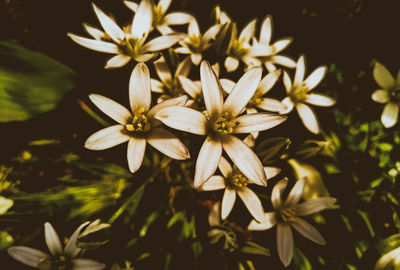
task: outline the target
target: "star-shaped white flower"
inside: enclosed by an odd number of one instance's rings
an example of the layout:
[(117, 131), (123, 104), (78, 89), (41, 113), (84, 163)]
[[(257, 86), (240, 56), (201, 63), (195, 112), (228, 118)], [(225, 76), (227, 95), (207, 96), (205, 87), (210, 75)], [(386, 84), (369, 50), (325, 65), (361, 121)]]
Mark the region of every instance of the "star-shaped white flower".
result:
[(371, 97), (375, 102), (379, 103), (386, 104), (384, 108), (383, 112), (381, 116), (381, 121), (383, 125), (387, 128), (393, 127), (396, 123), (398, 119), (399, 108), (400, 102), (400, 72), (398, 73), (396, 81), (390, 72), (388, 71), (386, 67), (379, 63), (376, 63), (374, 67), (373, 74), (376, 83), (382, 88), (374, 91)]
[(81, 253), (82, 249), (76, 245), (77, 239), (82, 228), (86, 226), (90, 222), (87, 222), (79, 226), (69, 239), (64, 249), (63, 250), (62, 245), (58, 235), (50, 223), (46, 222), (44, 226), (45, 230), (45, 240), (51, 255), (36, 249), (24, 246), (15, 246), (8, 249), (8, 252), (11, 257), (29, 266), (43, 270), (60, 269), (64, 269), (64, 267), (70, 266), (72, 270), (79, 270), (83, 269), (88, 270), (99, 270), (104, 269), (106, 265), (90, 259), (77, 258)]
[(319, 93), (311, 92), (322, 80), (325, 76), (327, 71), (327, 66), (321, 66), (316, 69), (304, 80), (305, 70), (306, 72), (305, 62), (305, 58), (302, 54), (299, 58), (297, 62), (295, 75), (293, 83), (285, 70), (284, 72), (283, 81), (288, 97), (284, 98), (281, 102), (288, 108), (280, 113), (286, 114), (292, 111), (294, 107), (295, 107), (305, 127), (311, 132), (318, 135), (320, 132), (320, 126), (317, 117), (311, 108), (307, 104), (326, 107), (333, 106), (336, 101), (332, 98)]
[(85, 28), (94, 39), (85, 38), (74, 34), (68, 33), (68, 35), (72, 40), (80, 45), (92, 50), (116, 55), (107, 61), (105, 68), (115, 68), (124, 66), (132, 59), (138, 62), (145, 62), (155, 57), (157, 52), (170, 47), (183, 38), (182, 34), (173, 33), (157, 37), (146, 43), (146, 40), (151, 28), (153, 12), (150, 0), (142, 0), (138, 8), (131, 25), (123, 30), (117, 24), (112, 18), (108, 16), (95, 5), (93, 4), (94, 11), (104, 31), (95, 28), (84, 24)]
[(161, 122), (154, 118), (155, 114), (162, 109), (171, 105), (180, 105), (185, 104), (187, 97), (183, 96), (160, 103), (150, 109), (151, 103), (150, 77), (148, 68), (145, 63), (140, 63), (135, 66), (130, 79), (129, 88), (129, 96), (132, 113), (123, 106), (112, 100), (103, 96), (91, 93), (90, 98), (95, 105), (106, 114), (119, 124), (102, 129), (90, 136), (85, 143), (85, 147), (92, 150), (103, 150), (120, 144), (128, 141), (127, 157), (130, 170), (134, 174), (141, 166), (144, 156), (147, 142), (148, 143), (162, 153), (174, 159), (183, 160), (190, 157), (187, 149), (183, 143), (173, 134), (165, 129), (160, 127)]
[[(170, 25), (180, 25), (189, 23), (193, 18), (193, 16), (187, 13), (183, 12), (173, 12), (166, 14), (169, 7), (172, 1), (173, 0), (160, 0), (157, 5), (153, 4), (153, 19), (152, 24), (153, 28), (157, 29), (161, 34), (168, 34), (174, 32), (170, 27)], [(124, 1), (125, 5), (135, 13), (138, 9), (138, 4), (134, 2), (130, 1)]]
[(194, 180), (195, 189), (199, 187), (213, 175), (217, 168), (223, 149), (243, 174), (252, 181), (266, 186), (266, 177), (262, 164), (254, 152), (241, 140), (231, 134), (242, 134), (265, 130), (273, 127), (281, 123), (287, 119), (283, 116), (261, 113), (244, 115), (239, 116), (254, 93), (261, 79), (261, 67), (254, 67), (244, 74), (235, 86), (231, 93), (224, 102), (220, 83), (210, 65), (207, 61), (203, 61), (200, 68), (200, 75), (204, 100), (207, 111), (203, 113), (188, 107), (180, 106), (171, 106), (160, 110), (156, 117), (168, 126), (180, 130), (199, 135), (208, 135), (200, 150), (196, 164)]
[(265, 222), (259, 223), (255, 220), (251, 221), (248, 227), (249, 230), (255, 230), (257, 231), (269, 229), (276, 225), (277, 227), (277, 248), (279, 257), (285, 267), (289, 265), (293, 256), (293, 236), (291, 228), (292, 227), (305, 237), (318, 244), (324, 245), (325, 241), (318, 231), (310, 224), (301, 218), (299, 217), (302, 216), (313, 214), (332, 206), (336, 201), (336, 199), (331, 197), (321, 197), (298, 204), (298, 203), (302, 197), (305, 183), (305, 178), (299, 179), (294, 186), (288, 195), (285, 201), (282, 200), (282, 194), (287, 185), (287, 179), (285, 178), (276, 184), (273, 189), (271, 197), (271, 200), (274, 211), (265, 213)]

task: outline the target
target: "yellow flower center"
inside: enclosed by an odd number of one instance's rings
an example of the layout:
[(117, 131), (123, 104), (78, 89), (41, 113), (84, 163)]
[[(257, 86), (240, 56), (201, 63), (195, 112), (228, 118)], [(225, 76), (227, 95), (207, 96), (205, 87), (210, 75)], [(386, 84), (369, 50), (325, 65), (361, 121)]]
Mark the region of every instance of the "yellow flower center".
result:
[(141, 107), (136, 111), (135, 110), (132, 120), (131, 119), (130, 123), (126, 124), (126, 129), (131, 132), (145, 132), (149, 130), (150, 128), (150, 123), (149, 123), (147, 118), (144, 113), (144, 109), (145, 108)]
[(282, 222), (291, 222), (295, 221), (295, 208), (291, 207), (289, 208), (285, 208), (280, 211), (280, 215)]
[(239, 121), (232, 121), (229, 116), (229, 112), (225, 112), (218, 117), (214, 125), (214, 130), (221, 134), (229, 134), (233, 132), (233, 128), (237, 126), (239, 123)]
[(258, 105), (261, 102), (262, 98), (262, 93), (261, 93), (258, 91), (256, 91), (252, 98), (250, 100), (248, 104), (254, 106)]
[[(142, 44), (138, 38), (127, 38), (127, 37), (123, 40), (122, 40), (120, 44), (116, 44), (118, 45), (121, 52), (121, 53), (129, 56), (133, 58), (134, 58), (143, 54), (143, 48)], [(127, 30), (128, 29), (124, 28), (124, 31), (127, 32)]]
[(232, 45), (230, 53), (231, 55), (236, 57), (240, 59), (241, 58), (248, 53), (248, 49), (243, 46), (242, 45), (243, 42), (240, 40), (235, 40)]
[(184, 94), (181, 84), (178, 79), (174, 77), (173, 79), (163, 82), (163, 87), (165, 90), (165, 92), (170, 93), (171, 96), (173, 97), (177, 97), (183, 94)]
[(189, 42), (187, 44), (191, 52), (198, 53), (202, 52), (201, 51), (201, 35), (195, 35), (193, 36), (189, 36)]
[(310, 90), (306, 85), (304, 82), (303, 82), (301, 86), (297, 89), (291, 93), (290, 92), (289, 96), (291, 100), (294, 104), (299, 103), (304, 101), (307, 96), (307, 95)]
[(230, 184), (235, 187), (238, 188), (246, 187), (248, 183), (248, 178), (242, 174), (240, 173), (233, 175), (230, 180)]
[(160, 25), (161, 25), (162, 20), (164, 16), (163, 16), (164, 14), (162, 12), (162, 7), (160, 6), (154, 5), (153, 8), (153, 19), (152, 26), (155, 28)]

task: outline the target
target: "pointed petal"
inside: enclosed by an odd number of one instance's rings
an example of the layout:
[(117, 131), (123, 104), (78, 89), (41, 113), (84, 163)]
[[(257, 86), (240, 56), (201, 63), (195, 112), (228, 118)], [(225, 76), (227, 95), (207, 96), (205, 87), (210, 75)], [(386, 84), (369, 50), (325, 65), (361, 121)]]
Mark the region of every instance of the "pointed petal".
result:
[(130, 1), (123, 1), (126, 6), (131, 10), (136, 13), (136, 12), (138, 8), (138, 4), (134, 2)]
[(119, 52), (118, 46), (112, 43), (106, 42), (103, 41), (90, 39), (82, 37), (70, 33), (66, 34), (75, 42), (80, 45), (95, 51), (104, 52), (102, 53), (118, 54)]
[(200, 69), (200, 75), (204, 100), (207, 110), (209, 117), (212, 118), (216, 117), (221, 114), (223, 105), (223, 98), (220, 84), (216, 75), (207, 61), (202, 61)]
[(12, 247), (11, 247), (7, 250), (9, 255), (16, 260), (26, 265), (37, 268), (40, 262), (41, 262), (46, 258), (50, 256), (39, 250), (24, 246), (14, 246)]
[(194, 17), (190, 22), (188, 26), (188, 35), (192, 37), (197, 36), (201, 35), (200, 34), (200, 31), (199, 26), (196, 19)]
[(226, 152), (230, 158), (243, 174), (253, 182), (259, 185), (266, 186), (267, 181), (265, 173), (261, 162), (253, 151), (242, 141), (234, 136), (230, 135), (226, 135), (222, 137), (222, 144), (223, 148)]
[(277, 248), (279, 257), (284, 266), (287, 267), (290, 263), (292, 259), (293, 255), (293, 246), (294, 244), (293, 239), (293, 235), (290, 226), (286, 224), (278, 224), (277, 227)]
[(114, 56), (108, 60), (105, 66), (105, 69), (118, 68), (126, 65), (131, 59), (131, 57), (126, 55), (119, 54), (119, 55)]
[(290, 78), (287, 72), (285, 70), (284, 72), (283, 79), (283, 83), (285, 87), (287, 93), (290, 93), (292, 90), (292, 83)]
[(182, 76), (187, 77), (190, 72), (192, 63), (191, 62), (190, 57), (186, 57), (183, 61), (178, 64), (180, 65), (178, 65), (175, 73), (175, 77)]
[(389, 102), (390, 98), (389, 96), (389, 92), (385, 90), (380, 90), (382, 89), (374, 91), (372, 95), (371, 96), (372, 100), (373, 100), (378, 103), (384, 103), (382, 104)]
[(279, 174), (281, 171), (281, 169), (276, 167), (272, 167), (266, 166), (265, 168), (264, 166), (265, 175), (266, 173), (267, 179), (268, 179), (272, 178)]
[(294, 106), (293, 102), (291, 101), (289, 97), (284, 98), (281, 102), (281, 103), (287, 108), (279, 112), (282, 114), (287, 114), (291, 112), (293, 110)]
[(202, 113), (190, 108), (182, 106), (169, 106), (164, 108), (157, 113), (155, 118), (161, 121), (166, 125), (172, 128), (194, 134), (201, 135), (206, 135), (206, 130), (208, 122), (207, 118)]
[(299, 202), (302, 197), (305, 184), (305, 179), (307, 178), (302, 178), (298, 180), (297, 181), (289, 193), (285, 202), (285, 207), (294, 207)]
[(255, 219), (259, 222), (265, 222), (264, 210), (263, 208), (260, 200), (254, 192), (250, 189), (246, 187), (237, 190), (237, 193), (242, 200), (248, 210)]
[(52, 226), (49, 222), (47, 222), (44, 224), (45, 234), (45, 240), (48, 248), (50, 252), (53, 256), (58, 256), (62, 254), (64, 252), (63, 251), (60, 239), (59, 239), (58, 235)]
[(303, 82), (305, 73), (305, 68), (306, 70), (305, 63), (305, 59), (304, 55), (301, 55), (298, 60), (297, 62), (295, 75), (293, 85), (295, 87), (301, 86)]
[(108, 98), (101, 95), (95, 94), (90, 94), (89, 97), (92, 102), (103, 112), (108, 116), (114, 120), (124, 126), (131, 117), (131, 113), (125, 107), (114, 101)]
[(301, 216), (313, 214), (321, 211), (333, 205), (336, 201), (336, 199), (331, 197), (319, 197), (321, 198), (316, 198), (297, 205), (296, 208), (296, 214), (297, 216)]
[(261, 231), (266, 230), (271, 228), (277, 224), (277, 220), (276, 213), (274, 212), (266, 212), (268, 213), (264, 213), (264, 222), (260, 223), (255, 220), (252, 220), (248, 226), (248, 228), (246, 229), (253, 231)]
[(256, 26), (256, 19), (255, 19), (251, 21), (244, 27), (244, 28), (241, 32), (239, 37), (239, 41), (246, 43), (248, 43), (250, 40), (254, 35), (255, 30)]
[(309, 91), (313, 89), (322, 81), (325, 76), (327, 72), (327, 67), (325, 66), (320, 66), (311, 73), (304, 82), (304, 83), (309, 89)]
[(381, 121), (383, 125), (387, 128), (393, 127), (396, 124), (398, 116), (399, 109), (399, 105), (391, 102), (390, 102), (385, 105), (381, 118)]
[(129, 168), (132, 173), (134, 173), (140, 168), (143, 161), (144, 156), (146, 147), (146, 139), (143, 138), (131, 137), (128, 144), (127, 156)]
[(93, 3), (92, 4), (93, 8), (98, 19), (101, 25), (105, 31), (114, 41), (118, 43), (124, 39), (125, 34), (123, 30), (119, 27), (113, 19), (108, 16), (100, 9)]
[(166, 83), (172, 80), (171, 72), (170, 71), (165, 59), (162, 55), (159, 59), (154, 62), (154, 65), (157, 73), (162, 82)]
[(191, 20), (193, 20), (193, 16), (187, 13), (183, 12), (172, 12), (164, 16), (163, 23), (166, 25), (180, 25), (188, 23), (190, 23)]
[(83, 23), (83, 26), (87, 33), (94, 38), (94, 39), (99, 40), (103, 37), (104, 37), (104, 32), (103, 32), (100, 30), (85, 23)]
[(286, 187), (289, 179), (285, 178), (276, 183), (275, 186), (273, 188), (271, 196), (271, 201), (274, 209), (278, 209), (281, 207), (282, 203), (282, 197), (281, 199), (282, 194)]
[(78, 259), (74, 259), (72, 262), (72, 269), (75, 270), (101, 270), (105, 268), (107, 266), (104, 264), (90, 259), (86, 259), (80, 258)]
[(65, 247), (64, 251), (64, 255), (68, 256), (70, 258), (74, 258), (78, 255), (81, 250), (81, 248), (77, 247), (76, 242), (79, 235), (83, 227), (84, 227), (90, 223), (89, 221), (80, 225), (74, 232), (69, 239)]
[(272, 17), (268, 15), (264, 20), (261, 26), (260, 34), (260, 38), (259, 42), (265, 44), (270, 44), (271, 39), (272, 35)]
[(227, 98), (223, 106), (223, 112), (229, 112), (232, 117), (235, 117), (241, 113), (247, 104), (254, 94), (256, 90), (261, 79), (262, 71), (260, 67), (253, 67), (248, 70), (239, 80), (232, 91)]
[(233, 133), (250, 133), (259, 131), (263, 131), (274, 127), (278, 125), (287, 120), (287, 117), (275, 114), (265, 113), (255, 113), (249, 114), (242, 115), (234, 119), (240, 123), (233, 129)]
[(319, 134), (320, 133), (320, 129), (318, 120), (315, 114), (310, 107), (304, 104), (300, 103), (296, 104), (296, 108), (301, 119), (305, 127), (311, 132), (315, 134)]
[(231, 81), (232, 80), (222, 78), (221, 80), (220, 78), (220, 83), (222, 88), (225, 92), (229, 94), (235, 86), (235, 82)]
[(173, 0), (160, 0), (157, 6), (159, 9), (160, 7), (161, 14), (165, 14), (168, 9), (169, 8), (172, 1)]
[(207, 44), (214, 40), (224, 25), (225, 24), (218, 24), (209, 28), (204, 34), (202, 40), (203, 44)]
[(226, 186), (224, 177), (217, 175), (213, 175), (215, 176), (210, 177), (200, 188), (205, 191), (209, 191), (216, 190), (224, 189)]
[(148, 52), (154, 52), (166, 49), (171, 47), (182, 39), (182, 34), (176, 33), (169, 33), (171, 34), (164, 35), (153, 39), (144, 45), (143, 50), (143, 51)]
[(198, 155), (196, 163), (194, 181), (194, 187), (196, 188), (200, 187), (204, 183), (214, 174), (218, 166), (219, 161), (222, 154), (222, 146), (220, 141), (214, 139), (208, 135), (202, 146)]
[(262, 98), (260, 102), (256, 105), (256, 107), (266, 111), (275, 112), (281, 112), (287, 110), (287, 108), (284, 104), (277, 100), (269, 98)]
[(151, 79), (151, 88), (152, 92), (159, 93), (164, 93), (164, 91), (163, 84), (159, 81), (155, 79)]
[(270, 91), (275, 84), (278, 80), (280, 76), (281, 72), (281, 70), (279, 69), (272, 72), (271, 72), (262, 79), (257, 89), (257, 90), (260, 94), (261, 97), (263, 95)]
[(293, 40), (290, 38), (283, 38), (285, 39), (281, 39), (275, 42), (272, 46), (275, 50), (275, 52), (276, 54), (282, 51), (288, 47), (292, 42)]
[(236, 191), (231, 189), (227, 188), (224, 193), (222, 201), (221, 210), (221, 217), (223, 220), (226, 219), (232, 210), (233, 207), (236, 199)]
[(165, 23), (161, 25), (159, 25), (156, 27), (159, 32), (163, 35), (166, 35), (174, 32), (171, 27), (167, 26)]
[(121, 125), (114, 125), (103, 129), (93, 134), (86, 140), (85, 144), (85, 148), (92, 150), (104, 150), (123, 143), (129, 140), (129, 136), (125, 132), (125, 127)]
[(385, 66), (377, 62), (374, 67), (373, 74), (373, 76), (377, 84), (384, 89), (388, 90), (389, 89), (393, 88), (396, 84), (394, 79), (392, 75)]
[(289, 68), (295, 68), (296, 66), (296, 62), (291, 58), (287, 56), (281, 55), (275, 55), (271, 57), (271, 61), (275, 64), (276, 64)]
[(334, 99), (328, 96), (322, 95), (324, 94), (311, 93), (306, 96), (305, 102), (306, 102), (313, 105), (325, 107), (333, 106), (336, 102)]
[(202, 93), (201, 90), (201, 85), (199, 88), (198, 85), (191, 80), (183, 76), (179, 76), (178, 78), (181, 84), (184, 91), (194, 99), (197, 99), (199, 96), (200, 98)]
[(186, 95), (185, 95), (174, 98), (171, 98), (160, 103), (152, 107), (147, 114), (147, 117), (151, 119), (153, 119), (158, 112), (162, 109), (169, 106), (176, 106), (174, 105), (180, 106), (184, 106), (188, 99)]
[[(151, 96), (150, 75), (149, 70), (146, 64), (142, 63), (138, 63), (135, 67), (131, 75), (129, 85), (129, 94), (130, 104), (132, 112), (134, 112), (142, 108), (146, 113), (149, 109), (151, 104)], [(142, 2), (145, 1), (147, 0), (142, 0)]]
[(218, 167), (221, 172), (225, 178), (227, 178), (231, 176), (232, 172), (232, 167), (226, 159), (225, 157), (221, 156), (220, 160), (219, 161)]
[(131, 28), (131, 34), (133, 38), (141, 38), (146, 35), (150, 30), (152, 25), (153, 17), (153, 6), (150, 0), (141, 0), (141, 1), (137, 9), (135, 16), (134, 16)]
[(322, 236), (321, 235), (314, 226), (313, 226), (304, 220), (300, 218), (295, 218), (297, 219), (289, 224), (297, 231), (305, 237), (316, 243), (321, 245), (325, 245), (326, 243)]
[(183, 143), (178, 139), (176, 135), (162, 128), (158, 127), (159, 128), (153, 128), (147, 138), (147, 142), (152, 146), (165, 155), (173, 159), (180, 160), (184, 160), (190, 157), (189, 151)]

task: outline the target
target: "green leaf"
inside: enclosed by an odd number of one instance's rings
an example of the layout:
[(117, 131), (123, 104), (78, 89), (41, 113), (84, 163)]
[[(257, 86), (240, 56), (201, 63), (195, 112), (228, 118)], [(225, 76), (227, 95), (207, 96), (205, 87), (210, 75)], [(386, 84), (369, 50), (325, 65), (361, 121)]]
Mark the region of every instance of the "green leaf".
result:
[(75, 87), (74, 78), (75, 73), (70, 68), (47, 56), (41, 53), (28, 50), (20, 45), (15, 41), (0, 41), (0, 122), (19, 121), (26, 120), (38, 114), (54, 109), (68, 91)]
[(312, 267), (309, 261), (305, 255), (297, 248), (295, 246), (294, 250), (293, 259), (297, 269), (304, 270), (311, 270), (312, 268)]
[(257, 243), (250, 241), (246, 241), (245, 245), (239, 249), (243, 253), (258, 255), (266, 256), (268, 257), (271, 255), (269, 249), (259, 245)]

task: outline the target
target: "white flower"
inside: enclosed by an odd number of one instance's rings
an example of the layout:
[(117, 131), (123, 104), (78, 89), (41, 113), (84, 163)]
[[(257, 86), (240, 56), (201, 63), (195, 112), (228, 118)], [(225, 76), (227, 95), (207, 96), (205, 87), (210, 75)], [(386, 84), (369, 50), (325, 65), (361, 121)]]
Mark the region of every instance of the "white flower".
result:
[(256, 67), (252, 68), (243, 75), (224, 102), (220, 84), (208, 61), (203, 61), (200, 68), (200, 75), (204, 100), (207, 110), (205, 114), (194, 109), (182, 106), (171, 106), (160, 110), (156, 117), (168, 126), (180, 130), (199, 135), (208, 135), (200, 150), (196, 164), (194, 180), (195, 189), (199, 187), (213, 175), (217, 168), (223, 149), (243, 174), (252, 181), (266, 186), (266, 177), (262, 164), (254, 152), (242, 141), (231, 134), (242, 134), (265, 130), (273, 127), (283, 122), (287, 118), (277, 115), (259, 113), (239, 116), (254, 93), (261, 79), (261, 67)]
[(305, 237), (318, 244), (324, 245), (325, 241), (318, 231), (310, 224), (301, 218), (299, 217), (316, 213), (329, 207), (335, 203), (337, 199), (330, 197), (321, 197), (298, 204), (302, 196), (305, 183), (305, 178), (303, 178), (298, 180), (288, 195), (286, 200), (284, 202), (281, 197), (283, 192), (287, 185), (287, 179), (283, 179), (274, 186), (271, 197), (272, 205), (275, 211), (273, 212), (268, 212), (264, 214), (265, 222), (259, 223), (255, 220), (251, 221), (248, 227), (249, 230), (256, 230), (256, 231), (269, 229), (276, 225), (277, 227), (277, 248), (279, 257), (285, 267), (290, 264), (293, 254), (293, 236), (291, 228), (292, 227)]
[(376, 82), (381, 88), (373, 92), (371, 98), (376, 102), (386, 104), (381, 117), (381, 121), (383, 125), (387, 128), (393, 127), (396, 123), (398, 118), (400, 99), (400, 72), (398, 73), (396, 81), (390, 72), (388, 71), (386, 67), (379, 63), (376, 63), (373, 72), (373, 76)]
[(397, 270), (400, 265), (400, 247), (398, 247), (394, 249), (382, 256), (377, 262), (374, 269), (377, 270), (388, 270), (392, 269)]
[(204, 34), (201, 34), (199, 26), (195, 18), (194, 18), (190, 22), (188, 26), (188, 33), (185, 39), (178, 43), (182, 46), (178, 48), (177, 47), (176, 52), (182, 54), (190, 54), (191, 60), (194, 65), (199, 65), (202, 59), (202, 52), (206, 50), (212, 46), (212, 42), (215, 38), (221, 29), (224, 24), (217, 24), (211, 27)]
[[(207, 191), (225, 189), (222, 201), (221, 210), (221, 218), (226, 219), (230, 213), (234, 205), (236, 198), (236, 194), (239, 196), (252, 216), (259, 222), (265, 221), (263, 207), (258, 197), (252, 190), (247, 187), (248, 184), (255, 184), (260, 185), (260, 181), (254, 182), (250, 180), (235, 166), (232, 167), (224, 157), (221, 157), (218, 166), (223, 176), (215, 175), (205, 182), (201, 187), (202, 190)], [(271, 167), (263, 167), (268, 179), (273, 177), (281, 171), (277, 168)]]
[(305, 62), (305, 58), (302, 54), (297, 61), (296, 71), (293, 83), (286, 71), (284, 71), (283, 82), (288, 96), (281, 101), (288, 108), (280, 113), (285, 114), (291, 112), (295, 106), (303, 123), (308, 130), (313, 133), (316, 134), (320, 133), (320, 128), (317, 117), (311, 108), (307, 104), (326, 107), (335, 105), (335, 100), (322, 94), (310, 92), (322, 81), (326, 74), (327, 68), (326, 66), (321, 66), (316, 69), (304, 80), (305, 70), (306, 72)]
[(103, 150), (120, 144), (128, 141), (127, 157), (130, 170), (133, 173), (139, 169), (143, 160), (147, 143), (148, 143), (162, 153), (174, 159), (183, 160), (189, 158), (189, 152), (183, 143), (173, 134), (165, 129), (160, 127), (161, 122), (154, 118), (155, 114), (160, 110), (170, 105), (177, 105), (186, 103), (187, 96), (183, 96), (160, 103), (150, 109), (151, 103), (150, 77), (148, 68), (145, 63), (140, 63), (135, 66), (130, 79), (129, 88), (129, 96), (132, 113), (126, 108), (112, 100), (103, 96), (91, 93), (90, 98), (95, 105), (106, 114), (117, 122), (118, 124), (105, 128), (95, 133), (88, 138), (85, 144), (85, 147), (92, 150)]
[[(166, 14), (167, 11), (172, 1), (173, 0), (160, 0), (157, 5), (153, 4), (153, 17), (152, 26), (157, 29), (160, 33), (164, 34), (168, 34), (174, 32), (169, 26), (172, 25), (180, 25), (189, 23), (193, 18), (190, 14), (182, 12), (173, 12)], [(134, 2), (130, 1), (124, 1), (125, 5), (129, 8), (134, 12), (138, 11), (138, 4)]]
[(39, 250), (24, 246), (15, 246), (8, 249), (9, 255), (15, 259), (31, 267), (37, 268), (41, 270), (64, 269), (65, 265), (70, 265), (72, 270), (100, 270), (105, 268), (105, 265), (96, 261), (88, 259), (77, 258), (83, 249), (77, 247), (76, 242), (81, 229), (89, 223), (89, 221), (79, 226), (79, 228), (73, 233), (63, 250), (62, 245), (58, 235), (50, 223), (46, 222), (44, 226), (45, 230), (45, 237), (46, 243), (51, 255), (50, 255)]
[(85, 38), (74, 34), (68, 33), (68, 35), (72, 40), (80, 45), (92, 50), (116, 55), (107, 61), (105, 68), (115, 68), (124, 66), (132, 59), (138, 62), (145, 62), (155, 57), (156, 52), (170, 47), (182, 39), (182, 34), (173, 33), (157, 37), (146, 43), (146, 40), (151, 28), (153, 12), (150, 0), (142, 0), (133, 19), (132, 25), (122, 30), (113, 19), (108, 16), (95, 5), (93, 4), (94, 11), (101, 25), (105, 32), (87, 25), (83, 25), (88, 32), (94, 39)]

